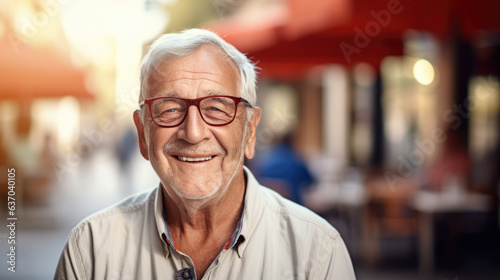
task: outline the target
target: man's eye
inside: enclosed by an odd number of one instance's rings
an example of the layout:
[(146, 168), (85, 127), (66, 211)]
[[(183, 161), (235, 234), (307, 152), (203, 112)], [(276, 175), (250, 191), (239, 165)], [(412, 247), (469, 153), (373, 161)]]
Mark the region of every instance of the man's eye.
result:
[(210, 111), (221, 112), (224, 111), (216, 107), (209, 107), (208, 110)]

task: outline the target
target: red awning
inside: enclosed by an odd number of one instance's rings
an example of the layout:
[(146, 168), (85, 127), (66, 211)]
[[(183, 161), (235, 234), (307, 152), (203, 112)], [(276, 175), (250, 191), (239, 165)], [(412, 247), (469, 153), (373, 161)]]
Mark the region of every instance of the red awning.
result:
[(251, 21), (236, 17), (206, 24), (203, 27), (213, 30), (250, 57), (262, 68), (262, 76), (271, 76), (277, 78), (296, 78), (301, 76), (314, 66), (331, 63), (341, 63), (349, 66), (357, 62), (368, 62), (377, 67), (383, 58), (389, 55), (401, 55), (403, 51), (403, 34), (410, 29), (427, 31), (441, 38), (447, 38), (456, 24), (465, 38), (471, 38), (480, 30), (500, 30), (500, 17), (496, 14), (500, 9), (500, 1), (476, 0), (354, 0), (322, 0), (318, 1), (298, 0), (287, 0), (285, 12), (281, 11), (265, 14), (260, 19)]
[(91, 99), (95, 97), (87, 91), (84, 85), (84, 75), (69, 62), (62, 59), (52, 54), (37, 50), (6, 38), (0, 41), (0, 99), (14, 99), (19, 100), (39, 98), (51, 98), (69, 96), (73, 96), (80, 99)]
[[(204, 24), (202, 27), (212, 30), (220, 35), (226, 40), (243, 52), (250, 52), (272, 46), (279, 41), (286, 41), (295, 39), (307, 34), (313, 33), (319, 30), (323, 30), (327, 26), (334, 26), (346, 22), (350, 16), (350, 0), (315, 0), (313, 6), (310, 1), (298, 0), (287, 0), (287, 6), (283, 6), (279, 9), (274, 8), (270, 10), (259, 11), (257, 16), (237, 16)], [(331, 11), (326, 14), (325, 11)]]

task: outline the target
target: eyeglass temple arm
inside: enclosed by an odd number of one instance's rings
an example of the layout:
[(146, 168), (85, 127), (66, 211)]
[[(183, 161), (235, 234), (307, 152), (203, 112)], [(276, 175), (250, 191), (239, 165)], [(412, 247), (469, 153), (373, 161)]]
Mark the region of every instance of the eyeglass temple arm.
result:
[(251, 108), (253, 108), (255, 107), (246, 100), (242, 98), (240, 98), (241, 102), (245, 104), (247, 106)]

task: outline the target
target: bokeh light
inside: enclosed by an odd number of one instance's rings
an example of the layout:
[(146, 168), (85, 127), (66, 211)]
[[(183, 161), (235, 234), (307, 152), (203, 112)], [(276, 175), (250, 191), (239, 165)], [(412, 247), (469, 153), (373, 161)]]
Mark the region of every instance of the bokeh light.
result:
[(413, 73), (415, 78), (420, 84), (425, 85), (430, 85), (434, 80), (434, 69), (431, 63), (428, 61), (424, 59), (419, 59), (414, 65), (413, 69)]

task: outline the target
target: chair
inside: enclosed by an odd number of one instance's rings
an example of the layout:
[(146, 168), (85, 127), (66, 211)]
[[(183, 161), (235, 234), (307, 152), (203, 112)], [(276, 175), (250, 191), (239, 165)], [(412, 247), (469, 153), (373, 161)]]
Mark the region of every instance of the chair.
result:
[(368, 203), (363, 216), (363, 234), (364, 246), (363, 255), (365, 263), (369, 266), (376, 266), (379, 262), (381, 258), (381, 239), (385, 237), (406, 238), (416, 238), (418, 233), (416, 212), (411, 207), (415, 191), (415, 187), (408, 181), (402, 181), (391, 188), (384, 178), (379, 177), (370, 179), (366, 182), (368, 194)]

